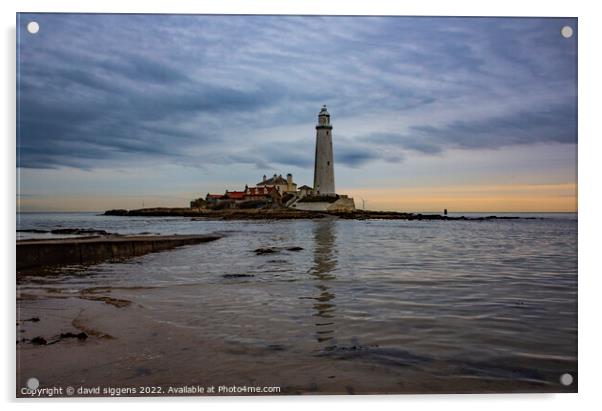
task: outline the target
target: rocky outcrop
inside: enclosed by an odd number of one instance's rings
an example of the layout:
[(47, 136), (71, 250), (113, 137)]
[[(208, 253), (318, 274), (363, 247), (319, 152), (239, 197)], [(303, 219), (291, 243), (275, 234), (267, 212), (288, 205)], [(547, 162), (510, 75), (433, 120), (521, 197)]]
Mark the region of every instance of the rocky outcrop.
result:
[(103, 215), (112, 216), (196, 216), (207, 211), (202, 209), (196, 208), (172, 208), (160, 207), (158, 208), (149, 208), (133, 210), (115, 209), (106, 211)]
[[(429, 220), (452, 221), (482, 221), (516, 219), (533, 219), (534, 217), (495, 216), (477, 217), (467, 217), (463, 216), (453, 217), (436, 214), (426, 214), (389, 211), (349, 210), (345, 207), (336, 207), (337, 202), (346, 199), (342, 198), (328, 205), (334, 209), (320, 210), (303, 210), (286, 208), (280, 209), (252, 209), (248, 210), (240, 209), (212, 210), (205, 210), (181, 208), (161, 208), (130, 210), (124, 216), (171, 216), (190, 217), (201, 220), (261, 220), (314, 219), (333, 218), (363, 220), (371, 219), (404, 220)], [(114, 209), (106, 212), (111, 214)]]

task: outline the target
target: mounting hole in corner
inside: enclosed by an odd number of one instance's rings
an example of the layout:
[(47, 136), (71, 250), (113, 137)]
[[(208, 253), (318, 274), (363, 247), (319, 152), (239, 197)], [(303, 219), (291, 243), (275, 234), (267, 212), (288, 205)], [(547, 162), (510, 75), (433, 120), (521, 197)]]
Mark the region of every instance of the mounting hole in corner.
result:
[(34, 34), (38, 33), (40, 27), (38, 23), (36, 21), (32, 21), (27, 24), (27, 30), (30, 34)]
[(560, 31), (562, 36), (567, 39), (572, 37), (573, 35), (573, 31), (572, 27), (568, 26), (563, 26)]
[(572, 375), (568, 373), (565, 373), (561, 375), (560, 380), (561, 384), (565, 386), (570, 386), (573, 382), (573, 377)]

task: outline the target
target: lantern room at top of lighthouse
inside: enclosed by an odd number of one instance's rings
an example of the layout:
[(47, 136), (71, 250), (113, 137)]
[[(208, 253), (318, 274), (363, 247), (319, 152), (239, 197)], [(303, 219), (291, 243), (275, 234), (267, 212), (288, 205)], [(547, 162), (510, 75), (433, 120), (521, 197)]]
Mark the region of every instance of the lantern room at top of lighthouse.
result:
[(327, 110), (326, 105), (324, 105), (321, 109), (321, 110), (318, 116), (318, 123), (317, 128), (330, 128), (332, 127), (330, 123), (330, 115)]

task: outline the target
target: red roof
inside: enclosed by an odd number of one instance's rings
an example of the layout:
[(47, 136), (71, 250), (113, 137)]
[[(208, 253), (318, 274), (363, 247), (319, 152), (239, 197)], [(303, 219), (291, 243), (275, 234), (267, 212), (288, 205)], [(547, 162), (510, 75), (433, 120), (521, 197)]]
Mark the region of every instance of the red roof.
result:
[(224, 194), (210, 194), (208, 193), (206, 197), (207, 198), (219, 199), (224, 196), (222, 195)]
[(225, 195), (227, 198), (232, 199), (243, 199), (245, 192), (243, 191), (227, 191)]

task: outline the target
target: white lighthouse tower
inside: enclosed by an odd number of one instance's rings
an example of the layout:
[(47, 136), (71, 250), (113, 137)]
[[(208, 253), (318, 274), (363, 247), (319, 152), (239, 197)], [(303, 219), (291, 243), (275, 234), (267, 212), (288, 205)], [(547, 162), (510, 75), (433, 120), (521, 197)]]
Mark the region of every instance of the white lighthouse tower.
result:
[(313, 189), (315, 195), (326, 196), (335, 196), (334, 171), (332, 140), (332, 126), (330, 123), (330, 116), (324, 104), (318, 116), (318, 123), (316, 126), (316, 145), (315, 156), (314, 185)]

